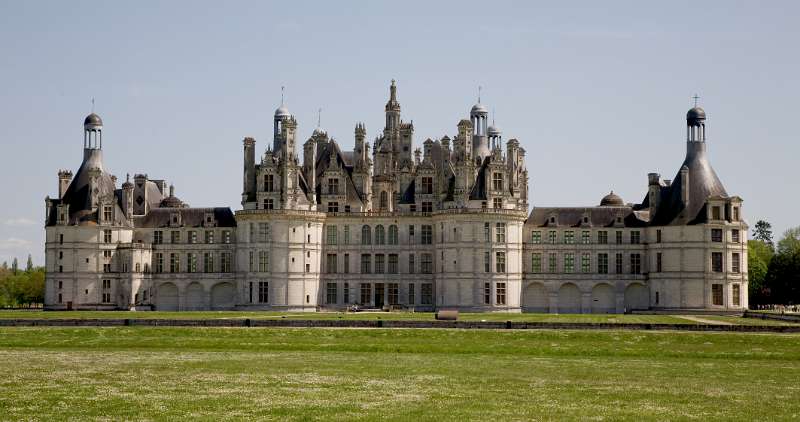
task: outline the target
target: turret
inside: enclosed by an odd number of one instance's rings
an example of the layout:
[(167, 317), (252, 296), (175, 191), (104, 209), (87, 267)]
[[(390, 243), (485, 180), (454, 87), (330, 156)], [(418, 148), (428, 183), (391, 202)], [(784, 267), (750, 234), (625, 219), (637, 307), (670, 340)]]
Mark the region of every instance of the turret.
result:
[(400, 114), (401, 108), (399, 102), (397, 101), (396, 88), (395, 80), (392, 78), (390, 88), (390, 98), (387, 103), (385, 108), (386, 118), (386, 129), (390, 130), (394, 129), (398, 127), (400, 123)]
[(134, 201), (133, 196), (134, 186), (131, 182), (129, 173), (126, 176), (126, 181), (122, 184), (123, 198), (123, 203), (125, 214), (130, 223), (132, 221), (134, 213)]
[(655, 215), (660, 201), (660, 195), (661, 183), (660, 174), (656, 173), (648, 173), (648, 191), (649, 211), (651, 216)]
[(58, 173), (58, 199), (62, 199), (67, 190), (74, 174), (68, 170), (60, 170)]
[(255, 139), (247, 136), (243, 141), (244, 164), (243, 175), (243, 184), (242, 203), (243, 207), (246, 202), (255, 200), (256, 186), (255, 157)]
[(482, 159), (490, 155), (487, 133), (487, 127), (488, 111), (486, 107), (480, 103), (480, 95), (477, 102), (472, 108), (470, 114), (470, 118), (472, 125), (472, 129), (473, 159), (480, 158)]

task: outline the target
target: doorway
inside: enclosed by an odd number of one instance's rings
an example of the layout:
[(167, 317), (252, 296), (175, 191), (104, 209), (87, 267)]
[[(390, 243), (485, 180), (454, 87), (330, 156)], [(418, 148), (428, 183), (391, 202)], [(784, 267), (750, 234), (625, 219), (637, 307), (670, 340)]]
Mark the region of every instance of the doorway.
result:
[(375, 296), (374, 301), (376, 309), (377, 308), (383, 308), (384, 304), (384, 283), (376, 283), (375, 286)]

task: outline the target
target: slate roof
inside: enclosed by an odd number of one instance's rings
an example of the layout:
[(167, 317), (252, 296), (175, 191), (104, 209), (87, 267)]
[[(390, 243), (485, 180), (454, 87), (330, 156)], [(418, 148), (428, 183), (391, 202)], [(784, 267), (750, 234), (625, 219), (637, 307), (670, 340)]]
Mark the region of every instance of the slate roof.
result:
[[(623, 222), (625, 227), (643, 227), (647, 225), (647, 221), (640, 218), (631, 206), (597, 206), (595, 207), (534, 207), (529, 215), (526, 225), (531, 225), (535, 227), (579, 227), (584, 226), (583, 217), (586, 216), (589, 218), (589, 224), (594, 227), (611, 227), (615, 226), (616, 216), (623, 216)], [(556, 217), (556, 224), (549, 223), (551, 215)]]
[(151, 210), (147, 215), (134, 217), (134, 225), (138, 228), (163, 228), (170, 227), (170, 220), (173, 213), (180, 213), (183, 227), (203, 227), (204, 220), (206, 213), (213, 212), (217, 227), (236, 227), (236, 222), (233, 213), (230, 208), (220, 207), (214, 208), (160, 208)]

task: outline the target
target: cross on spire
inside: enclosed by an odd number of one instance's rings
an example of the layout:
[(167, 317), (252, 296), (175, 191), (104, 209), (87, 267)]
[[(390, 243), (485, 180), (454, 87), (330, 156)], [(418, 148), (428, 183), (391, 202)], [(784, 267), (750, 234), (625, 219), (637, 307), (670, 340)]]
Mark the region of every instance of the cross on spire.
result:
[(698, 99), (700, 98), (696, 93), (692, 98), (694, 101), (694, 107), (697, 107), (698, 103)]

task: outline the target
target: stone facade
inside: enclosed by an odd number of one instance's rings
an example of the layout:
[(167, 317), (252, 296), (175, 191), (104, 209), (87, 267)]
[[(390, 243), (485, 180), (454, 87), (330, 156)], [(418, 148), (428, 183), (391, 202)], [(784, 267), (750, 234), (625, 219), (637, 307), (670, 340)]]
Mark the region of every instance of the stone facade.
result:
[(649, 173), (647, 193), (641, 203), (626, 203), (612, 192), (597, 206), (578, 208), (534, 208), (528, 213), (528, 179), (524, 149), (515, 138), (504, 143), (502, 132), (488, 121), (487, 108), (479, 101), (457, 125), (457, 135), (425, 140), (422, 149), (413, 149), (414, 123), (402, 121), (396, 86), (392, 80), (383, 132), (369, 144), (364, 123), (355, 124), (353, 151), (346, 151), (319, 126), (304, 144), (302, 161), (296, 151), (298, 122), (283, 104), (274, 112), (272, 144), (258, 155), (255, 138), (244, 138), (242, 209), (234, 213), (228, 208), (191, 208), (175, 196), (174, 188), (140, 173), (119, 186), (102, 163), (102, 120), (93, 113), (84, 121), (84, 161), (74, 177), (70, 171), (58, 171), (58, 198), (46, 198), (46, 309), (131, 309), (186, 310), (223, 309), (309, 311), (331, 309), (396, 307), (429, 310), (444, 308), (466, 311), (612, 313), (641, 309), (741, 309), (747, 307), (746, 230), (740, 198), (728, 195), (706, 157), (705, 112), (696, 106), (687, 115), (687, 156), (674, 182)]

